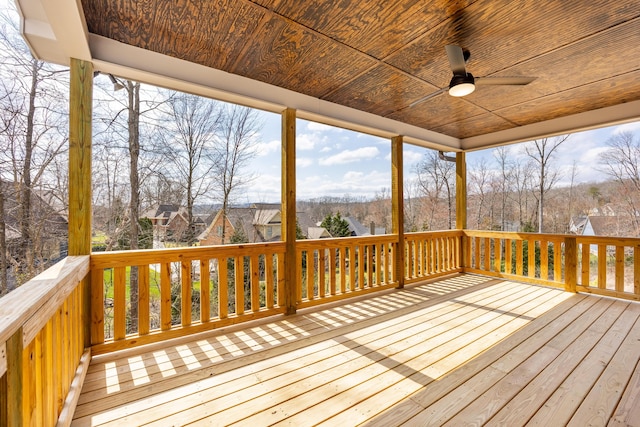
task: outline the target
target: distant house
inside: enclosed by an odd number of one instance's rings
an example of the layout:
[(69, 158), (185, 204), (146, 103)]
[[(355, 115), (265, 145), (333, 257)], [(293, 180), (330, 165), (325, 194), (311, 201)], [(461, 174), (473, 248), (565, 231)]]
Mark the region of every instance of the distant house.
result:
[[(154, 240), (162, 242), (168, 241), (179, 242), (183, 241), (187, 233), (189, 222), (186, 208), (171, 204), (159, 204), (148, 210), (139, 217), (144, 218), (151, 220), (153, 226)], [(193, 218), (194, 235), (198, 235), (206, 228), (208, 215), (194, 215)]]
[(604, 215), (590, 215), (572, 218), (570, 225), (570, 232), (574, 234), (589, 236), (605, 236), (628, 237), (638, 237), (634, 219), (628, 216)]
[(386, 229), (383, 227), (374, 227), (372, 234), (371, 226), (367, 227), (362, 224), (356, 219), (352, 217), (345, 217), (344, 220), (346, 220), (349, 225), (349, 229), (351, 233), (350, 236), (368, 236), (373, 234), (376, 235), (386, 234)]
[[(225, 238), (223, 243), (228, 244), (235, 233), (240, 233), (251, 243), (277, 241), (281, 240), (282, 232), (282, 220), (280, 204), (254, 204), (249, 207), (232, 208), (228, 209), (225, 222), (221, 210), (214, 214), (209, 224), (198, 237), (201, 246), (222, 244), (223, 222)], [(299, 227), (306, 238), (326, 238), (331, 236), (324, 228), (315, 226), (305, 212), (298, 212), (297, 217)]]

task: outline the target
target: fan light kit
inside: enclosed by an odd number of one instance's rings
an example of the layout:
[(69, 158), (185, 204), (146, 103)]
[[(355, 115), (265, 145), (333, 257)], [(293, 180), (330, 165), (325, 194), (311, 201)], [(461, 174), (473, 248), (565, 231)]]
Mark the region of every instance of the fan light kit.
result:
[(516, 85), (520, 86), (529, 84), (537, 78), (533, 77), (482, 77), (474, 78), (474, 76), (466, 71), (466, 63), (470, 57), (470, 52), (455, 45), (446, 45), (445, 48), (453, 76), (448, 87), (443, 88), (419, 99), (410, 104), (411, 107), (443, 93), (448, 92), (450, 96), (457, 97), (463, 97), (474, 92), (477, 85)]
[(475, 91), (475, 87), (474, 80), (473, 76), (469, 73), (465, 75), (454, 75), (450, 83), (449, 88), (449, 95), (456, 97), (460, 97), (468, 95)]

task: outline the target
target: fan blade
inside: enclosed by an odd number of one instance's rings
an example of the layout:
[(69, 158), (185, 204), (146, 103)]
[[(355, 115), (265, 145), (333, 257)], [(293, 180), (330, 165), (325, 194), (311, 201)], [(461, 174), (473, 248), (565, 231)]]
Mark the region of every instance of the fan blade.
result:
[(530, 83), (536, 79), (536, 77), (483, 77), (481, 78), (479, 77), (475, 79), (475, 85), (526, 85)]
[(464, 55), (462, 48), (458, 46), (454, 45), (445, 45), (446, 52), (450, 63), (450, 66), (454, 74), (466, 75), (466, 71)]
[(441, 94), (449, 89), (450, 88), (447, 87), (440, 89), (437, 91), (423, 97), (413, 102), (408, 106), (412, 107), (425, 101)]

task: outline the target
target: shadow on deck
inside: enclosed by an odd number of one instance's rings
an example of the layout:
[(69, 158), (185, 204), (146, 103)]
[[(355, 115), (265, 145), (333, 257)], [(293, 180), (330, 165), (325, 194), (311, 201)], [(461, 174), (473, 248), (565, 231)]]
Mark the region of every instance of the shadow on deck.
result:
[(293, 425), (433, 425), (490, 424), (517, 425), (611, 424), (630, 425), (640, 422), (640, 304), (471, 275), (456, 276), (298, 312), (295, 316), (273, 318), (128, 351), (93, 357), (74, 416), (74, 425), (138, 425), (150, 423), (160, 425), (210, 424), (219, 425), (270, 425), (278, 423)]

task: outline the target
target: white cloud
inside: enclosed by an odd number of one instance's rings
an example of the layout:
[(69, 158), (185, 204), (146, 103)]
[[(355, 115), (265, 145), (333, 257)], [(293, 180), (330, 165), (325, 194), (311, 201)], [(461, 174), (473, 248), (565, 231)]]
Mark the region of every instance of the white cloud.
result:
[[(405, 169), (417, 163), (423, 159), (424, 152), (420, 152), (409, 150), (404, 150), (403, 155), (403, 164)], [(391, 153), (388, 156), (389, 162), (391, 159)]]
[(332, 151), (331, 147), (326, 146), (322, 148), (319, 151), (319, 152), (324, 153)]
[(297, 158), (296, 159), (296, 166), (299, 167), (304, 168), (312, 166), (314, 163), (314, 159), (310, 158), (299, 157)]
[(640, 131), (640, 121), (635, 121), (637, 122), (632, 122), (621, 125), (614, 127), (612, 134), (616, 135), (625, 132), (630, 132), (632, 133)]
[(377, 147), (364, 147), (353, 150), (345, 150), (335, 155), (325, 158), (319, 160), (319, 165), (328, 166), (351, 163), (358, 162), (365, 160), (372, 159), (378, 156), (380, 152)]
[(297, 192), (298, 198), (302, 200), (324, 196), (334, 196), (338, 197), (348, 194), (354, 196), (363, 196), (367, 198), (372, 198), (384, 188), (389, 188), (391, 184), (390, 172), (381, 172), (374, 170), (367, 173), (356, 171), (349, 171), (342, 175), (342, 178), (337, 178), (324, 175), (317, 175), (309, 176), (298, 181)]
[(313, 150), (315, 146), (319, 139), (319, 137), (313, 134), (301, 134), (296, 136), (296, 146), (297, 150), (305, 151), (306, 150)]
[(281, 141), (277, 140), (273, 140), (268, 142), (259, 142), (254, 144), (255, 154), (260, 157), (267, 156), (271, 154), (276, 153), (280, 150), (281, 146)]

